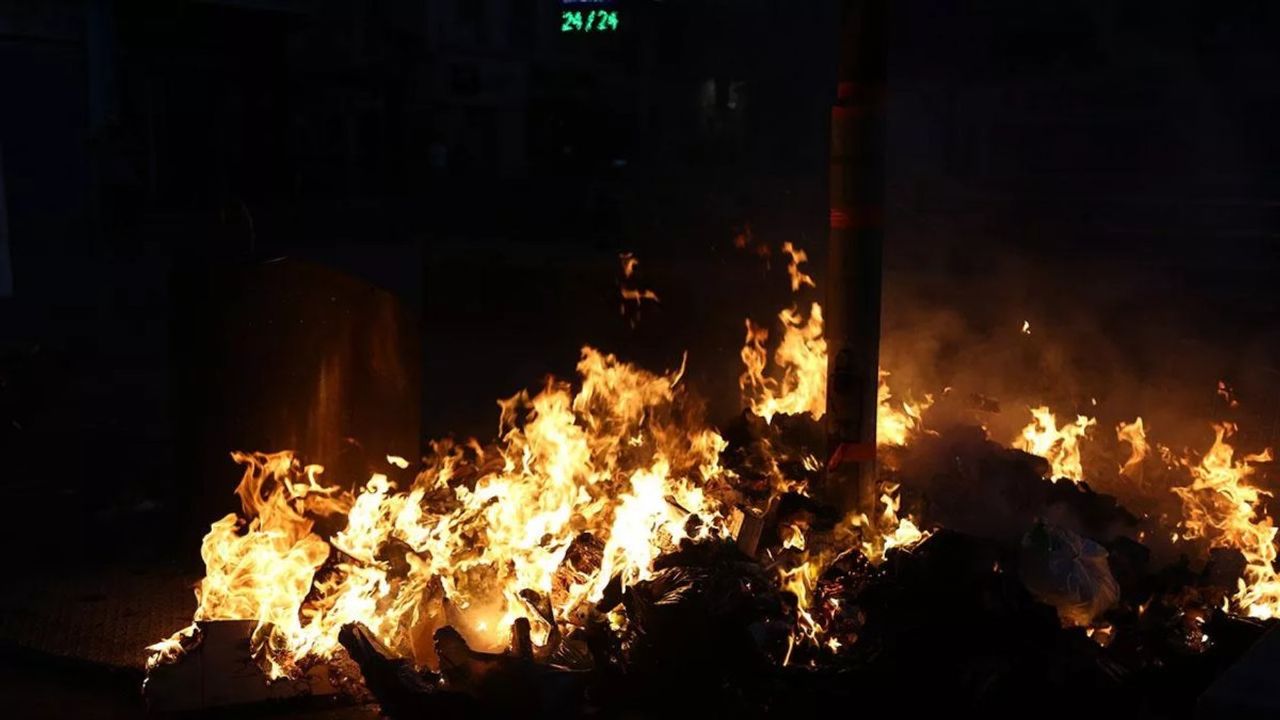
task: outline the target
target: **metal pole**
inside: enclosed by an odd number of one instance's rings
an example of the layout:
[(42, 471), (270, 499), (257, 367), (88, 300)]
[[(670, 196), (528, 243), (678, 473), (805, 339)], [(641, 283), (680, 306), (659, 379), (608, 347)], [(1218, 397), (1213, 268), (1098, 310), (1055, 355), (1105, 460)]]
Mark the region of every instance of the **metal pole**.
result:
[(843, 0), (841, 8), (841, 32), (837, 98), (831, 114), (829, 267), (827, 332), (829, 347), (827, 429), (830, 455), (828, 486), (831, 499), (846, 511), (857, 510), (874, 520), (876, 499), (875, 474), (877, 395), (878, 386), (882, 264), (888, 0)]

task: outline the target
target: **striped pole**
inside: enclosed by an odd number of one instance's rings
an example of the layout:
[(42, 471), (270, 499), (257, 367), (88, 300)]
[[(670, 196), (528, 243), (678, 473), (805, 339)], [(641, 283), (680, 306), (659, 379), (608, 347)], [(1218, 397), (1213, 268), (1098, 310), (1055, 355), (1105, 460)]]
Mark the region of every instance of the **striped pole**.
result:
[(876, 425), (880, 330), (883, 221), (888, 0), (846, 0), (842, 2), (839, 72), (836, 101), (832, 109), (830, 157), (830, 220), (828, 262), (828, 340), (829, 350), (827, 428), (830, 457), (828, 468), (828, 496), (843, 510), (864, 512), (872, 521), (876, 517), (875, 504)]

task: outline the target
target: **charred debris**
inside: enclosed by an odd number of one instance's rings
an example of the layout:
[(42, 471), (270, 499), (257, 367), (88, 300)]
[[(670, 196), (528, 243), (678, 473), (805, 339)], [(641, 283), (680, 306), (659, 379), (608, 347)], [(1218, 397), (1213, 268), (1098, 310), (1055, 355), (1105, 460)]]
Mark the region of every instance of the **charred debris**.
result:
[[(881, 480), (896, 483), (931, 533), (914, 545), (892, 548), (873, 558), (843, 535), (841, 514), (801, 487), (775, 496), (768, 512), (745, 522), (737, 540), (687, 541), (657, 562), (652, 577), (624, 588), (615, 580), (602, 599), (572, 626), (554, 623), (543, 645), (532, 641), (528, 619), (516, 621), (506, 653), (477, 653), (449, 626), (434, 632), (435, 670), (395, 656), (361, 625), (346, 625), (339, 639), (363, 682), (346, 682), (347, 694), (377, 701), (386, 715), (401, 719), (453, 717), (659, 717), (684, 716), (789, 717), (888, 702), (912, 713), (966, 710), (997, 715), (1081, 716), (1101, 712), (1138, 718), (1191, 716), (1205, 690), (1264, 634), (1270, 624), (1224, 612), (1244, 565), (1236, 552), (1215, 550), (1204, 568), (1186, 558), (1160, 564), (1137, 538), (1144, 522), (1086, 484), (1051, 481), (1041, 458), (991, 443), (979, 428), (957, 427), (928, 437), (884, 461)], [(801, 462), (820, 429), (789, 417), (779, 428), (748, 417), (729, 431), (729, 458), (744, 481), (744, 501), (775, 486), (755, 447), (770, 442), (773, 456), (796, 459), (783, 470), (819, 486), (821, 470)], [(600, 561), (601, 541), (583, 534), (560, 567), (565, 581)], [(797, 524), (807, 529), (807, 549), (784, 546), (782, 527)], [(813, 573), (799, 594), (777, 578), (804, 566)], [(525, 590), (524, 599), (551, 619), (550, 600)]]

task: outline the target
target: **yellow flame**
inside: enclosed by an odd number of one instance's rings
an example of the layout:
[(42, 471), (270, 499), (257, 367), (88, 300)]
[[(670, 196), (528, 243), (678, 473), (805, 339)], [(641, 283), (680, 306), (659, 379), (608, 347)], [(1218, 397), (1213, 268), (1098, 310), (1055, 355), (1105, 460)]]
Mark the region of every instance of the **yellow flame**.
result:
[(1119, 423), (1117, 427), (1117, 436), (1119, 441), (1128, 443), (1131, 448), (1131, 455), (1120, 468), (1120, 473), (1130, 479), (1141, 480), (1143, 463), (1150, 450), (1147, 440), (1146, 431), (1142, 417), (1138, 417), (1131, 423)]
[(636, 268), (639, 263), (638, 259), (631, 253), (621, 253), (619, 256), (622, 268), (624, 280), (632, 277)]
[[(789, 569), (778, 569), (778, 581), (781, 588), (792, 593), (797, 599), (796, 623), (789, 638), (787, 652), (782, 664), (789, 665), (795, 645), (802, 644), (825, 647), (834, 652), (841, 646), (834, 638), (824, 642), (825, 629), (814, 613), (814, 596), (820, 576), (841, 554), (833, 548), (825, 548), (818, 552), (804, 553), (801, 563)], [(863, 554), (874, 563), (882, 563), (890, 549), (897, 547), (909, 549), (928, 537), (930, 533), (921, 530), (912, 518), (899, 516), (900, 507), (899, 486), (890, 483), (883, 486), (880, 501), (885, 506), (878, 523), (879, 533), (869, 527), (868, 518), (863, 515), (852, 515), (849, 520), (855, 528), (861, 528), (864, 538), (862, 545)], [(805, 547), (803, 535), (793, 526), (782, 525), (783, 545), (803, 551)], [(797, 535), (799, 539), (799, 545), (789, 545)]]
[(788, 272), (793, 292), (798, 292), (803, 286), (816, 287), (814, 279), (800, 269), (800, 265), (806, 263), (808, 259), (807, 253), (803, 250), (797, 248), (790, 242), (784, 242), (782, 250), (789, 258)]
[(1099, 645), (1103, 647), (1108, 647), (1114, 638), (1114, 627), (1109, 623), (1103, 622), (1086, 628), (1086, 636), (1092, 639)]
[(1051, 465), (1051, 479), (1056, 482), (1059, 478), (1066, 478), (1078, 483), (1084, 478), (1080, 452), (1080, 441), (1086, 437), (1088, 429), (1097, 423), (1095, 419), (1078, 415), (1075, 423), (1069, 423), (1059, 428), (1056, 418), (1048, 407), (1043, 406), (1030, 409), (1033, 419), (1014, 440), (1012, 446), (1046, 459)]
[(1235, 398), (1234, 390), (1224, 381), (1221, 380), (1218, 382), (1217, 393), (1230, 408), (1237, 408), (1240, 404)]
[(805, 535), (803, 529), (798, 526), (784, 523), (779, 525), (779, 529), (784, 549), (793, 549), (803, 551), (806, 547)]
[(767, 373), (768, 353), (765, 344), (769, 335), (768, 331), (746, 320), (747, 334), (741, 354), (745, 369), (739, 380), (744, 400), (751, 412), (770, 423), (776, 414), (793, 415), (807, 413), (815, 420), (821, 419), (826, 408), (827, 343), (823, 335), (822, 307), (814, 302), (806, 319), (796, 308), (785, 309), (778, 315), (783, 328), (783, 338), (774, 352), (773, 361), (781, 377)]
[(795, 596), (797, 601), (797, 612), (796, 625), (792, 632), (783, 666), (789, 664), (792, 651), (797, 642), (818, 645), (823, 634), (823, 629), (811, 612), (818, 579), (832, 558), (829, 554), (822, 553), (811, 557), (806, 557), (804, 561), (790, 570), (780, 570), (779, 579), (781, 587)]
[[(899, 516), (901, 500), (899, 494), (899, 485), (892, 483), (887, 483), (882, 486), (880, 501), (884, 508), (877, 525), (879, 532), (873, 532), (870, 537), (863, 540), (862, 547), (863, 554), (877, 564), (887, 558), (888, 551), (895, 547), (910, 548), (929, 537), (931, 533), (922, 530), (910, 516)], [(868, 526), (867, 518), (863, 515), (852, 516), (853, 525), (860, 527)]]
[[(556, 618), (563, 621), (584, 603), (598, 599), (612, 576), (631, 584), (649, 576), (655, 558), (692, 532), (696, 538), (726, 533), (720, 504), (705, 491), (728, 477), (718, 462), (726, 442), (705, 424), (678, 387), (681, 371), (658, 375), (646, 372), (586, 347), (578, 367), (580, 386), (575, 394), (566, 383), (550, 382), (532, 398), (526, 392), (501, 402), (500, 441), (493, 449), (438, 443), (424, 470), (404, 489), (377, 473), (356, 493), (339, 492), (318, 482), (322, 467), (301, 465), (290, 453), (233, 455), (246, 468), (239, 489), (243, 516), (230, 515), (214, 523), (201, 548), (207, 572), (198, 589), (197, 620), (237, 619), (258, 621), (253, 648), (273, 677), (297, 675), (307, 663), (332, 657), (341, 625), (361, 621), (394, 651), (412, 657), (414, 635), (424, 628), (453, 624), (476, 650), (504, 648), (514, 619), (527, 616), (545, 639), (546, 623), (518, 594), (528, 588), (550, 598)], [(601, 566), (561, 571), (570, 544), (582, 533), (592, 533), (604, 547)], [(316, 533), (316, 520), (334, 516), (325, 525), (343, 528), (326, 539)], [(161, 642), (152, 650), (161, 660), (175, 652), (172, 642)]]
[(637, 310), (647, 301), (656, 303), (660, 302), (660, 298), (653, 290), (630, 287), (628, 281), (632, 280), (640, 261), (631, 253), (623, 253), (619, 255), (623, 277), (623, 282), (620, 289), (621, 302), (620, 311), (625, 317), (628, 310), (628, 303), (634, 303)]
[(621, 297), (624, 302), (634, 302), (637, 306), (641, 305), (644, 301), (649, 301), (658, 302), (660, 299), (654, 291), (650, 290), (639, 290), (624, 288), (621, 291)]
[(890, 375), (889, 371), (880, 370), (879, 374), (878, 393), (877, 430), (877, 444), (881, 446), (906, 446), (913, 437), (923, 430), (923, 413), (931, 407), (934, 401), (933, 396), (926, 394), (922, 402), (903, 400), (895, 408), (892, 402), (893, 397), (886, 381)]
[(1234, 600), (1249, 616), (1265, 619), (1280, 615), (1280, 578), (1274, 566), (1277, 556), (1275, 541), (1277, 528), (1263, 508), (1264, 497), (1271, 494), (1248, 482), (1256, 471), (1256, 464), (1272, 460), (1270, 449), (1236, 459), (1235, 450), (1226, 440), (1236, 432), (1235, 424), (1215, 424), (1215, 442), (1198, 462), (1190, 458), (1182, 459), (1193, 479), (1189, 486), (1172, 488), (1183, 504), (1182, 536), (1187, 539), (1207, 538), (1214, 547), (1236, 548), (1246, 559), (1246, 567)]

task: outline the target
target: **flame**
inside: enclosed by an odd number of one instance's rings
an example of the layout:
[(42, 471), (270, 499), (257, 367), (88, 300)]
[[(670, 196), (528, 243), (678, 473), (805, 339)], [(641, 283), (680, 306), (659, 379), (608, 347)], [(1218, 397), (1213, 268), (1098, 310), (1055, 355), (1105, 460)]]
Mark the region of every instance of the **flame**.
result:
[(779, 583), (783, 590), (790, 592), (796, 597), (796, 624), (789, 639), (788, 649), (782, 664), (785, 666), (789, 664), (794, 647), (797, 642), (819, 645), (824, 630), (811, 612), (817, 582), (823, 570), (828, 566), (831, 556), (825, 552), (810, 557), (806, 556), (803, 562), (789, 570), (781, 570), (779, 574)]
[[(929, 532), (921, 530), (914, 519), (908, 516), (899, 516), (901, 500), (899, 494), (899, 484), (887, 483), (882, 486), (880, 501), (885, 507), (876, 527), (882, 530), (878, 533), (872, 531), (869, 537), (862, 542), (862, 553), (869, 559), (877, 563), (887, 558), (888, 551), (896, 547), (909, 549), (930, 536)], [(871, 529), (864, 515), (854, 515), (851, 520), (855, 526)]]
[(1120, 468), (1120, 473), (1126, 477), (1136, 480), (1141, 480), (1143, 463), (1150, 450), (1147, 440), (1143, 419), (1138, 417), (1131, 423), (1119, 423), (1117, 427), (1117, 436), (1119, 441), (1129, 443), (1131, 447), (1131, 453), (1129, 458)]
[(1075, 423), (1069, 423), (1059, 428), (1055, 417), (1048, 407), (1043, 406), (1030, 409), (1033, 419), (1012, 442), (1013, 447), (1044, 458), (1050, 462), (1052, 480), (1066, 478), (1078, 483), (1084, 479), (1080, 455), (1080, 441), (1085, 438), (1088, 428), (1096, 424), (1096, 419), (1078, 415)]
[(1021, 330), (1022, 334), (1031, 335), (1031, 327), (1029, 321), (1024, 320)]
[(1213, 445), (1198, 462), (1186, 457), (1182, 462), (1191, 474), (1192, 484), (1173, 488), (1183, 504), (1182, 536), (1187, 539), (1207, 538), (1213, 547), (1236, 548), (1245, 557), (1246, 567), (1234, 599), (1238, 607), (1252, 617), (1266, 619), (1280, 615), (1280, 576), (1274, 566), (1277, 557), (1276, 538), (1277, 528), (1262, 506), (1265, 497), (1271, 494), (1248, 482), (1257, 470), (1256, 465), (1273, 459), (1270, 449), (1236, 459), (1235, 450), (1226, 440), (1236, 433), (1236, 426), (1230, 423), (1214, 424), (1215, 438)]
[(1220, 380), (1217, 387), (1217, 394), (1222, 397), (1227, 406), (1233, 409), (1239, 407), (1239, 402), (1235, 398), (1234, 390), (1224, 381)]
[[(825, 548), (818, 552), (805, 552), (800, 563), (789, 569), (778, 569), (778, 581), (780, 588), (793, 594), (796, 599), (796, 615), (783, 665), (789, 665), (796, 644), (804, 644), (826, 648), (833, 652), (839, 649), (840, 643), (834, 638), (822, 641), (826, 631), (821, 621), (814, 613), (814, 596), (821, 574), (843, 554), (832, 548)], [(865, 515), (855, 514), (848, 519), (855, 528), (860, 528), (865, 538), (862, 544), (862, 553), (874, 563), (882, 562), (891, 548), (898, 547), (908, 549), (929, 537), (930, 533), (921, 530), (913, 519), (899, 516), (900, 506), (899, 485), (887, 483), (882, 488), (881, 502), (884, 506), (878, 525), (884, 531), (878, 533), (871, 527)], [(784, 547), (805, 551), (803, 534), (791, 525), (780, 525)], [(792, 544), (797, 536), (800, 544)]]
[(1110, 645), (1114, 638), (1115, 634), (1114, 626), (1109, 623), (1104, 622), (1090, 627), (1086, 628), (1086, 636), (1092, 639), (1101, 647), (1106, 647)]
[(814, 302), (806, 319), (796, 308), (783, 309), (778, 316), (783, 328), (783, 337), (773, 355), (774, 364), (781, 372), (780, 378), (767, 375), (768, 353), (765, 344), (769, 336), (768, 330), (746, 321), (746, 338), (740, 355), (746, 368), (739, 379), (744, 400), (751, 412), (770, 423), (776, 414), (793, 415), (807, 413), (815, 420), (822, 419), (826, 408), (827, 344), (823, 334), (822, 307)]
[[(435, 442), (418, 475), (375, 473), (354, 492), (323, 482), (324, 467), (305, 464), (291, 453), (232, 453), (244, 472), (237, 488), (241, 509), (213, 523), (200, 548), (207, 574), (196, 589), (196, 620), (255, 620), (251, 649), (272, 678), (300, 676), (310, 665), (333, 658), (341, 626), (360, 621), (396, 654), (430, 665), (434, 657), (419, 641), (447, 623), (457, 629), (475, 650), (500, 651), (508, 646), (513, 621), (528, 618), (536, 644), (543, 645), (559, 626), (576, 626), (615, 581), (625, 587), (652, 577), (656, 559), (685, 541), (732, 536), (751, 507), (737, 506), (736, 476), (719, 461), (728, 444), (701, 416), (701, 406), (683, 391), (684, 366), (666, 373), (650, 373), (590, 347), (582, 348), (576, 385), (551, 379), (539, 390), (499, 400), (498, 439), (492, 444)], [(1202, 539), (1243, 552), (1247, 566), (1233, 602), (1259, 619), (1280, 616), (1280, 576), (1275, 569), (1277, 527), (1261, 506), (1268, 493), (1248, 481), (1270, 452), (1239, 458), (1226, 440), (1236, 428), (1223, 423), (1210, 450), (1200, 459), (1181, 458), (1193, 482), (1177, 489), (1186, 516), (1172, 539)], [(781, 339), (769, 355), (769, 331), (747, 320), (740, 385), (747, 409), (769, 423), (778, 414), (824, 417), (828, 360), (821, 305), (812, 303), (806, 316), (797, 306), (780, 311)], [(842, 641), (825, 636), (814, 597), (820, 577), (841, 552), (807, 535), (805, 524), (782, 523), (777, 529), (789, 569), (777, 569), (778, 585), (796, 597), (796, 618), (784, 665), (798, 643), (838, 651)], [(1048, 407), (1039, 406), (1012, 445), (1049, 460), (1053, 477), (1082, 481), (1081, 443), (1096, 420), (1082, 415), (1062, 427)], [(898, 484), (882, 485), (879, 516), (853, 515), (839, 529), (861, 531), (852, 544), (877, 565), (895, 548), (910, 548), (931, 535), (903, 511)], [(880, 446), (904, 447), (921, 434), (932, 400), (894, 399), (883, 371), (879, 372), (877, 434)], [(1117, 425), (1117, 437), (1132, 447), (1120, 473), (1136, 480), (1151, 449), (1142, 419)], [(196, 638), (195, 625), (151, 646), (148, 667), (175, 660)], [(815, 284), (800, 268), (808, 256), (786, 242), (792, 291)], [(770, 457), (775, 492), (808, 492), (802, 481), (782, 477), (777, 458)], [(657, 300), (656, 294), (623, 284), (623, 303)], [(624, 282), (632, 280), (638, 261), (628, 253), (621, 256)], [(813, 474), (823, 463), (808, 453), (794, 458)], [(549, 617), (526, 598), (527, 590), (550, 602)], [(1098, 625), (1087, 632), (1101, 643), (1110, 640), (1111, 628)], [(410, 465), (402, 456), (386, 455), (387, 463), (402, 471)], [(625, 613), (606, 613), (613, 628), (626, 626)], [(1168, 447), (1154, 446), (1167, 463), (1175, 459)]]
[(920, 402), (904, 400), (899, 403), (899, 408), (895, 408), (891, 402), (893, 396), (887, 383), (890, 372), (881, 369), (879, 373), (878, 394), (877, 430), (877, 444), (881, 446), (892, 446), (901, 447), (907, 445), (909, 440), (923, 430), (923, 413), (931, 407), (934, 401), (933, 396), (926, 393), (924, 400)]
[(633, 253), (621, 253), (619, 257), (621, 262), (624, 279), (630, 279), (633, 275), (635, 270), (639, 263)]
[(817, 287), (811, 276), (800, 270), (800, 265), (808, 261), (808, 257), (805, 251), (797, 248), (790, 242), (784, 242), (782, 250), (789, 258), (788, 272), (793, 292), (798, 292), (803, 286)]
[[(775, 377), (767, 373), (769, 355), (765, 345), (769, 337), (769, 331), (747, 319), (745, 340), (740, 355), (745, 368), (739, 381), (745, 405), (756, 415), (770, 423), (776, 414), (793, 415), (807, 413), (815, 420), (821, 419), (826, 411), (827, 350), (821, 306), (816, 302), (811, 304), (807, 319), (796, 306), (782, 310), (778, 316), (783, 329), (783, 336), (774, 353), (774, 362), (781, 376)], [(793, 293), (804, 286), (815, 287), (813, 279), (799, 268), (808, 260), (807, 253), (786, 241), (781, 249), (789, 258), (788, 272)]]
[[(488, 450), (437, 443), (425, 469), (404, 489), (377, 473), (354, 495), (319, 484), (322, 467), (302, 465), (291, 453), (233, 455), (246, 468), (238, 490), (243, 512), (216, 521), (201, 546), (207, 572), (197, 591), (197, 620), (234, 619), (258, 621), (252, 646), (272, 677), (297, 676), (308, 663), (328, 659), (337, 649), (337, 632), (346, 623), (360, 621), (395, 651), (411, 657), (415, 626), (453, 624), (475, 649), (500, 649), (508, 642), (511, 622), (527, 616), (544, 640), (550, 628), (518, 595), (526, 588), (551, 598), (556, 620), (566, 620), (579, 605), (598, 599), (615, 575), (626, 585), (649, 577), (655, 557), (689, 535), (699, 538), (726, 533), (721, 505), (706, 490), (728, 479), (718, 460), (726, 441), (703, 423), (678, 385), (683, 370), (653, 375), (588, 347), (582, 350), (577, 393), (567, 384), (551, 381), (532, 398), (526, 392), (500, 402), (500, 442)], [(559, 571), (572, 542), (586, 532), (604, 544), (600, 567), (577, 568), (566, 583)], [(315, 531), (321, 518), (342, 529), (326, 539)], [(158, 662), (175, 652), (168, 640), (153, 647)]]
[(625, 316), (628, 310), (628, 303), (634, 303), (637, 313), (645, 301), (656, 302), (661, 302), (659, 297), (653, 290), (631, 287), (630, 283), (639, 264), (638, 259), (631, 253), (621, 253), (619, 257), (623, 276), (623, 281), (620, 288), (621, 303), (620, 312)]
[(645, 301), (659, 302), (660, 300), (655, 292), (647, 289), (641, 290), (627, 288), (623, 288), (620, 294), (624, 304), (624, 311), (626, 302), (634, 302), (638, 307)]
[(796, 525), (783, 523), (778, 526), (782, 541), (782, 545), (784, 549), (794, 549), (803, 551), (806, 547), (806, 542), (804, 532), (802, 528)]

